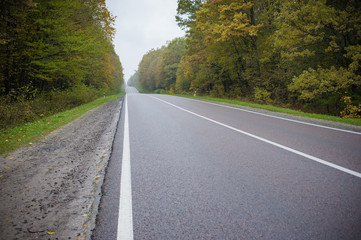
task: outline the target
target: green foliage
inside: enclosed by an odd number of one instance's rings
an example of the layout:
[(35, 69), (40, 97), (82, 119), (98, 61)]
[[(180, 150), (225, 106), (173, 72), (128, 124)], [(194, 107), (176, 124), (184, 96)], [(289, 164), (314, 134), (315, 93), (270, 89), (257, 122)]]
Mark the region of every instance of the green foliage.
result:
[(345, 96), (347, 97), (343, 97), (343, 99), (342, 99), (345, 104), (345, 105), (344, 109), (340, 112), (341, 117), (346, 118), (361, 119), (361, 104), (360, 104), (357, 106), (353, 105), (351, 99), (351, 97)]
[(187, 66), (188, 62), (186, 61), (185, 57), (186, 56), (182, 57), (179, 63), (178, 68), (176, 75), (176, 83), (175, 88), (177, 93), (181, 92), (188, 91), (190, 87), (191, 81), (191, 76), (190, 78), (187, 72)]
[[(175, 89), (177, 93), (186, 92), (229, 98), (241, 98), (269, 104), (287, 105), (297, 108), (302, 106), (309, 111), (322, 112), (336, 115), (343, 114), (361, 103), (361, 7), (360, 3), (354, 0), (340, 1), (332, 1), (254, 0), (250, 1), (234, 0), (212, 0), (204, 1), (178, 0), (177, 19), (180, 26), (187, 30), (187, 47), (179, 62), (176, 76)], [(345, 103), (345, 97), (352, 97), (352, 103)]]
[(140, 88), (146, 91), (152, 92), (156, 89), (164, 89), (168, 91), (175, 88), (177, 75), (178, 70), (181, 59), (186, 48), (186, 44), (185, 39), (181, 38), (176, 38), (165, 46), (159, 49), (153, 50), (155, 49), (150, 50), (147, 54), (143, 56), (142, 60), (139, 65), (139, 68), (137, 74), (137, 81)]
[(138, 71), (136, 71), (129, 79), (128, 78), (127, 85), (135, 87), (138, 87)]
[(40, 94), (31, 99), (25, 99), (19, 96), (17, 101), (12, 101), (10, 96), (0, 97), (0, 130), (2, 129), (9, 128), (23, 124), (35, 121), (44, 117), (90, 102), (101, 96), (113, 94), (114, 93), (106, 89), (98, 89), (81, 84), (73, 87), (72, 89), (64, 90), (54, 90), (50, 92)]
[[(10, 123), (6, 120), (1, 120), (2, 128), (4, 123), (12, 125), (19, 121), (30, 121), (36, 119), (41, 114), (52, 112), (50, 104), (57, 104), (52, 108), (58, 108), (59, 104), (55, 99), (59, 96), (65, 104), (60, 104), (59, 109), (70, 107), (88, 102), (101, 94), (117, 93), (121, 90), (123, 82), (123, 69), (118, 57), (114, 51), (112, 41), (114, 34), (114, 18), (106, 8), (105, 0), (98, 1), (86, 0), (25, 0), (13, 1), (5, 0), (0, 2), (2, 11), (0, 13), (1, 24), (0, 37), (0, 97), (2, 102), (6, 102), (7, 108), (2, 108), (0, 114), (2, 119), (9, 119), (9, 114), (13, 117), (22, 118)], [(36, 103), (44, 107), (44, 113), (38, 113)]]
[(312, 100), (316, 98), (322, 97), (333, 94), (343, 95), (352, 90), (351, 87), (357, 86), (361, 86), (361, 78), (341, 67), (342, 68), (337, 69), (333, 66), (329, 69), (324, 69), (320, 67), (316, 70), (312, 69), (306, 70), (300, 75), (294, 78), (292, 83), (289, 86), (289, 90), (300, 93), (299, 98), (305, 100)]
[(271, 93), (268, 91), (264, 89), (258, 88), (256, 86), (255, 90), (254, 97), (256, 101), (262, 103), (271, 104), (272, 102), (271, 97)]
[(349, 118), (342, 118), (334, 116), (317, 114), (313, 113), (307, 113), (300, 111), (294, 110), (287, 108), (283, 108), (270, 105), (264, 105), (236, 100), (232, 100), (221, 98), (215, 98), (200, 96), (194, 96), (187, 94), (183, 94), (180, 96), (185, 97), (192, 98), (201, 99), (209, 101), (219, 102), (229, 104), (236, 105), (240, 105), (254, 108), (258, 108), (267, 110), (275, 112), (280, 112), (294, 115), (299, 116), (303, 116), (309, 118), (322, 119), (330, 121), (340, 122), (345, 123), (357, 125), (361, 125), (361, 119)]
[(16, 127), (4, 129), (0, 129), (0, 154), (5, 154), (15, 150), (21, 147), (34, 143), (38, 141), (43, 137), (52, 131), (66, 124), (79, 117), (88, 111), (105, 103), (111, 101), (118, 99), (122, 95), (124, 95), (124, 91), (123, 93), (99, 98), (96, 100), (69, 110), (45, 117), (37, 121), (30, 123), (26, 123), (22, 125)]
[(179, 26), (184, 29), (189, 30), (191, 30), (194, 25), (196, 18), (196, 13), (201, 7), (205, 1), (206, 0), (178, 0), (178, 4), (177, 11), (176, 20)]

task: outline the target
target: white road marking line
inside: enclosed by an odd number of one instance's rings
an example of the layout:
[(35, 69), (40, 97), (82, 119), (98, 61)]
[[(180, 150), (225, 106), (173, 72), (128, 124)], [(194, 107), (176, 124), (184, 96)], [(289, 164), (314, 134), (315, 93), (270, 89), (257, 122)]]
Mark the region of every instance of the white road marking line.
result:
[(256, 139), (261, 141), (267, 143), (285, 150), (301, 156), (330, 167), (355, 176), (361, 178), (361, 173), (351, 170), (335, 164), (326, 161), (321, 159), (302, 152), (288, 147), (271, 141), (261, 137), (252, 134), (238, 129), (214, 120), (198, 114), (185, 109), (163, 100), (153, 96), (150, 96), (153, 98), (170, 105), (181, 110), (191, 114), (209, 121), (219, 125), (235, 131)]
[(250, 113), (268, 117), (297, 123), (317, 127), (334, 130), (337, 131), (345, 132), (355, 134), (361, 135), (361, 132), (359, 132), (348, 130), (337, 128), (325, 126), (317, 124), (310, 123), (297, 120), (290, 119), (276, 116), (271, 115), (263, 113), (261, 113), (253, 111), (240, 108), (228, 106), (226, 105), (218, 104), (206, 101), (196, 100), (197, 99), (192, 99), (186, 98), (189, 100), (204, 103), (217, 106), (228, 108), (236, 110)]
[(127, 96), (125, 96), (125, 100), (124, 130), (123, 146), (122, 165), (121, 173), (120, 192), (119, 208), (118, 219), (117, 236), (117, 240), (133, 240), (133, 228), (132, 205), (131, 178), (130, 153), (129, 131), (129, 127), (128, 110)]

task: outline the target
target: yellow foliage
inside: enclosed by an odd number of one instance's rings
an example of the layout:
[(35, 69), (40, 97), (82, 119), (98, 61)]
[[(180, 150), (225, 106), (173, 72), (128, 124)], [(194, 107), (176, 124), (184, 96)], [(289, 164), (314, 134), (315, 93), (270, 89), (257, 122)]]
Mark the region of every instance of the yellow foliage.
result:
[(262, 24), (254, 25), (251, 22), (251, 18), (249, 12), (253, 7), (253, 3), (251, 2), (246, 3), (238, 0), (239, 1), (234, 1), (230, 4), (227, 4), (227, 1), (211, 1), (204, 6), (197, 14), (197, 28), (206, 34), (206, 42), (222, 42), (230, 40), (235, 37), (243, 37), (256, 36), (260, 27), (262, 27)]
[(341, 117), (344, 118), (348, 118), (361, 119), (361, 104), (358, 105), (360, 106), (356, 106), (352, 104), (351, 97), (347, 96), (344, 96), (342, 100), (346, 105), (343, 111), (340, 112)]
[(332, 94), (346, 92), (352, 85), (359, 86), (361, 83), (359, 77), (346, 69), (342, 68), (336, 69), (334, 66), (328, 69), (319, 68), (316, 70), (310, 68), (297, 77), (294, 77), (292, 82), (288, 87), (290, 91), (297, 92), (300, 94), (299, 98), (305, 100), (311, 100), (315, 98), (319, 97), (323, 94)]
[(262, 103), (271, 104), (272, 102), (271, 96), (271, 92), (270, 92), (265, 89), (260, 88), (256, 87), (255, 90), (254, 94), (254, 98), (259, 102)]

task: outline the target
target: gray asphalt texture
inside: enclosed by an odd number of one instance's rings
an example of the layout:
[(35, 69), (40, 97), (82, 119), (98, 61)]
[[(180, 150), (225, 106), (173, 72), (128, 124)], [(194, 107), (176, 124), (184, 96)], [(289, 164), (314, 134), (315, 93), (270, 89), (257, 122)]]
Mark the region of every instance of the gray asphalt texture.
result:
[[(343, 132), (290, 122), (173, 96), (136, 94), (134, 89), (128, 89), (127, 99), (129, 111), (134, 239), (361, 239), (361, 179), (356, 177), (226, 128), (178, 109), (154, 98), (159, 98), (183, 108), (225, 124), (361, 173), (361, 135)], [(107, 191), (118, 192), (112, 199), (111, 210), (106, 210), (113, 215), (118, 212), (119, 186), (114, 186)], [(121, 144), (113, 144), (112, 161), (121, 162)], [(115, 239), (103, 237), (107, 231), (117, 234), (112, 222), (104, 232), (93, 239)], [(103, 224), (99, 219), (97, 228)], [(108, 177), (116, 177), (114, 172)], [(120, 174), (119, 166), (116, 171)]]

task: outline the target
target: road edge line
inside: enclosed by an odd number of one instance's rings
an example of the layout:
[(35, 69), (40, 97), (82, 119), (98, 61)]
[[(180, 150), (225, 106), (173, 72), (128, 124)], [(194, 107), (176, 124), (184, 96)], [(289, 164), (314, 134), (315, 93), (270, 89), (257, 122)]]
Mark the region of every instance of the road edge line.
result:
[(122, 167), (121, 172), (120, 191), (119, 208), (118, 219), (117, 236), (117, 240), (133, 240), (133, 227), (132, 204), (131, 176), (130, 155), (129, 127), (128, 108), (128, 100), (126, 94), (125, 98), (124, 130), (123, 144)]
[(313, 156), (302, 152), (283, 145), (279, 144), (258, 136), (252, 134), (241, 130), (230, 126), (217, 121), (206, 117), (185, 109), (163, 100), (152, 96), (151, 97), (186, 112), (214, 123), (227, 128), (243, 134), (261, 141), (277, 147), (296, 154), (314, 161), (330, 167), (360, 178), (361, 178), (361, 173), (351, 170), (335, 164), (331, 163), (319, 158)]
[[(310, 126), (328, 129), (332, 129), (331, 130), (344, 132), (352, 134), (361, 135), (361, 132), (353, 131), (340, 128), (332, 127), (318, 124), (306, 122), (298, 120), (286, 118), (258, 112), (241, 108), (215, 103), (204, 100), (200, 100), (196, 99), (182, 97), (184, 98), (192, 101), (209, 104), (212, 105), (223, 107), (236, 110), (254, 114), (268, 117), (297, 123)], [(313, 119), (317, 119), (315, 118), (310, 118)], [(326, 120), (324, 121), (328, 121), (330, 120)]]

